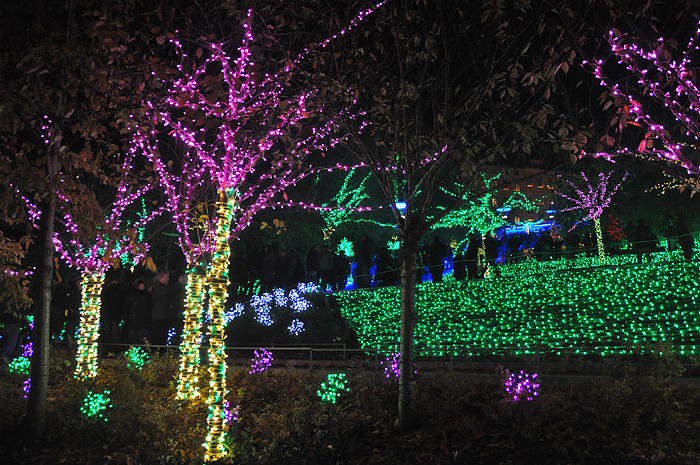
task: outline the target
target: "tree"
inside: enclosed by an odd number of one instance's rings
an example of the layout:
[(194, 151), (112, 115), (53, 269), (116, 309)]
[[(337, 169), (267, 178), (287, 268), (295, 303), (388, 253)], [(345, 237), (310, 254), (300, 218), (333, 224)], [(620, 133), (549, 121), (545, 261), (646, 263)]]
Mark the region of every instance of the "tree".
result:
[(621, 184), (627, 176), (626, 172), (619, 184), (609, 190), (609, 183), (612, 173), (605, 174), (600, 173), (596, 182), (591, 183), (588, 178), (585, 172), (581, 172), (581, 176), (587, 185), (583, 190), (578, 187), (568, 179), (566, 181), (575, 192), (575, 196), (570, 196), (564, 193), (558, 192), (556, 193), (564, 199), (574, 203), (572, 206), (560, 209), (561, 212), (566, 211), (579, 210), (585, 212), (586, 218), (590, 218), (594, 220), (599, 258), (600, 262), (604, 263), (605, 257), (600, 217), (602, 216), (603, 209), (609, 206), (612, 198)]
[[(0, 210), (5, 231), (24, 225), (23, 244), (34, 243), (30, 251), (36, 261), (36, 270), (32, 284), (35, 300), (34, 354), (32, 358), (32, 383), (24, 425), (36, 436), (43, 434), (46, 411), (49, 341), (49, 310), (54, 262), (53, 249), (54, 225), (59, 192), (68, 197), (71, 210), (86, 210), (97, 205), (94, 192), (119, 183), (113, 179), (123, 158), (123, 132), (132, 112), (149, 89), (152, 75), (144, 71), (151, 67), (137, 58), (152, 37), (149, 24), (144, 33), (142, 18), (129, 2), (112, 1), (106, 4), (89, 0), (72, 0), (64, 4), (40, 0), (18, 3), (3, 4), (1, 12), (4, 25), (0, 34), (0, 146), (2, 184)], [(36, 232), (31, 229), (32, 218), (24, 212), (24, 202), (16, 195), (18, 191), (42, 212)], [(98, 216), (102, 212), (95, 211), (82, 217)], [(137, 176), (141, 171), (135, 167), (130, 174)]]
[[(419, 241), (429, 229), (452, 211), (487, 192), (481, 185), (481, 176), (487, 165), (505, 161), (512, 164), (537, 152), (535, 146), (549, 128), (555, 132), (566, 128), (558, 121), (548, 124), (555, 115), (554, 107), (548, 102), (554, 89), (554, 75), (567, 70), (574, 57), (569, 45), (562, 42), (562, 27), (550, 21), (548, 1), (536, 8), (528, 1), (506, 6), (499, 2), (485, 2), (478, 6), (456, 2), (425, 3), (420, 1), (406, 0), (386, 4), (375, 29), (353, 37), (352, 51), (334, 55), (338, 87), (358, 101), (357, 106), (367, 113), (362, 121), (369, 126), (360, 136), (352, 136), (345, 147), (358, 160), (371, 168), (392, 208), (400, 235), (401, 293), (401, 373), (399, 381), (399, 427), (409, 427), (412, 370), (415, 272)], [(454, 195), (451, 203), (439, 211), (435, 206), (439, 187), (443, 187)], [(405, 215), (394, 207), (398, 200), (406, 203)], [(358, 134), (358, 122), (347, 133)]]
[[(255, 213), (278, 202), (274, 200), (285, 195), (284, 190), (311, 173), (327, 170), (305, 163), (313, 151), (324, 151), (338, 143), (338, 138), (332, 133), (345, 113), (326, 114), (315, 96), (317, 92), (305, 67), (314, 67), (304, 50), (296, 56), (263, 34), (254, 35), (254, 13), (252, 9), (240, 17), (239, 46), (233, 51), (229, 41), (215, 41), (212, 37), (190, 41), (171, 35), (170, 40), (181, 59), (177, 74), (161, 100), (145, 100), (145, 115), (151, 119), (151, 125), (134, 127), (136, 143), (155, 165), (173, 210), (184, 252), (191, 266), (205, 254), (212, 254), (205, 262), (210, 326), (209, 374), (211, 390), (208, 398), (209, 410), (205, 460), (216, 460), (223, 455), (226, 414), (225, 309), (228, 281), (229, 242), (249, 226)], [(188, 219), (195, 197), (192, 192), (200, 187), (205, 199), (214, 197), (217, 215), (196, 247), (189, 239)], [(172, 136), (180, 153), (178, 165), (184, 174), (174, 176), (168, 165), (162, 141)], [(185, 202), (177, 200), (183, 190)], [(169, 131), (167, 136), (160, 132), (164, 127)], [(181, 378), (181, 384), (190, 382)]]
[(601, 30), (591, 32), (589, 36), (577, 35), (577, 49), (586, 67), (604, 91), (591, 94), (599, 98), (588, 121), (582, 121), (575, 139), (566, 145), (579, 157), (586, 156), (598, 157), (614, 162), (616, 157), (623, 156), (635, 157), (661, 169), (671, 180), (656, 187), (663, 192), (674, 188), (691, 189), (691, 196), (700, 189), (700, 163), (694, 145), (700, 136), (699, 117), (700, 95), (697, 72), (694, 67), (697, 60), (698, 21), (691, 2), (664, 2), (648, 3), (634, 10), (623, 2), (610, 12), (611, 21)]

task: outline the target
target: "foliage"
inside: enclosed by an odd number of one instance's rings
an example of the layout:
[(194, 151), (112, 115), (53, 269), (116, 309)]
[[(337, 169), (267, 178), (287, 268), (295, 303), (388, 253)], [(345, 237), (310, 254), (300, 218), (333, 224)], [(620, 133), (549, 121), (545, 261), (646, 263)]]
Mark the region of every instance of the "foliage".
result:
[[(544, 388), (537, 402), (504, 403), (497, 378), (477, 385), (448, 370), (417, 377), (414, 383), (416, 421), (413, 429), (402, 433), (394, 428), (396, 388), (365, 373), (347, 374), (353, 387), (334, 404), (319, 402), (316, 390), (327, 373), (316, 376), (290, 371), (252, 377), (242, 370), (229, 377), (229, 405), (239, 405), (238, 420), (230, 423), (226, 443), (229, 454), (221, 463), (254, 464), (290, 463), (309, 464), (335, 463), (364, 464), (422, 463), (443, 464), (469, 460), (475, 463), (536, 463), (545, 465), (561, 463), (691, 463), (700, 441), (695, 413), (700, 404), (697, 388), (674, 383), (673, 355), (663, 349), (657, 360), (658, 376), (640, 376), (633, 365), (610, 363), (612, 376), (597, 378), (581, 388)], [(176, 464), (201, 465), (206, 405), (198, 403), (176, 403), (172, 381), (176, 373), (176, 360), (159, 357), (143, 371), (131, 372), (122, 359), (102, 368), (91, 390), (111, 390), (110, 422), (91, 423), (80, 416), (80, 405), (89, 389), (74, 380), (67, 353), (53, 352), (51, 359), (50, 403), (47, 432), (42, 442), (33, 440), (13, 430), (22, 410), (22, 378), (2, 370), (0, 379), (0, 453), (10, 463), (89, 463)]]

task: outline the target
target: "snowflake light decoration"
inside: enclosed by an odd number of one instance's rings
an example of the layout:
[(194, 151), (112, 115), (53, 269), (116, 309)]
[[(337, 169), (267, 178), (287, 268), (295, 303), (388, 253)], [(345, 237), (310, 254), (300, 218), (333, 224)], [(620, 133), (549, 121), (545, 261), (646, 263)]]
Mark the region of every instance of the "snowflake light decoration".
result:
[(245, 308), (243, 304), (239, 302), (235, 304), (233, 308), (226, 312), (225, 317), (225, 323), (228, 324), (236, 318), (240, 316), (244, 313)]
[(516, 377), (515, 373), (511, 373), (506, 369), (503, 373), (505, 376), (503, 382), (503, 387), (506, 401), (510, 402), (527, 401), (532, 401), (538, 394), (538, 390), (540, 385), (537, 381), (537, 374), (530, 375), (521, 370), (519, 375)]
[(127, 368), (141, 370), (144, 366), (148, 358), (146, 351), (142, 348), (138, 347), (131, 347), (125, 354), (127, 361)]
[(238, 417), (240, 412), (240, 406), (236, 406), (232, 409), (230, 408), (230, 404), (228, 400), (223, 402), (223, 406), (222, 414), (224, 417), (224, 423), (228, 424), (232, 422), (238, 421)]
[(255, 320), (262, 324), (266, 326), (271, 326), (273, 323), (270, 313), (271, 309), (269, 304), (273, 299), (272, 294), (266, 293), (260, 296), (252, 296), (251, 301), (251, 305), (254, 309), (256, 313)]
[(29, 358), (20, 356), (14, 359), (9, 363), (8, 368), (11, 372), (25, 375), (29, 375), (31, 362)]
[(380, 363), (383, 367), (384, 373), (386, 378), (393, 379), (398, 379), (400, 374), (400, 353), (392, 353), (387, 356), (385, 360), (381, 361)]
[(288, 331), (295, 336), (299, 336), (300, 333), (304, 331), (304, 323), (298, 319), (294, 319), (291, 323), (287, 328)]
[(31, 378), (30, 378), (26, 380), (25, 380), (23, 384), (24, 399), (27, 399), (31, 388)]

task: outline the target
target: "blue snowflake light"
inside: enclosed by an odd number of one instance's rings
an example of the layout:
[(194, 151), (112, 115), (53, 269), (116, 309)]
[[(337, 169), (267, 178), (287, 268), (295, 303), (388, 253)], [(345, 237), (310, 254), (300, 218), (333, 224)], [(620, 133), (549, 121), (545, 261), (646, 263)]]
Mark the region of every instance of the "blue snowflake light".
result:
[(298, 319), (294, 319), (291, 323), (287, 328), (289, 332), (295, 336), (297, 336), (302, 332), (304, 331), (304, 323)]
[(255, 320), (264, 325), (269, 326), (273, 324), (270, 314), (271, 309), (269, 305), (273, 298), (272, 294), (266, 293), (260, 296), (254, 295), (251, 299), (251, 305), (254, 309), (256, 314)]
[(235, 306), (230, 309), (226, 312), (224, 317), (225, 319), (225, 323), (228, 324), (236, 318), (240, 316), (244, 313), (245, 308), (242, 303), (236, 303)]
[(276, 288), (273, 292), (276, 306), (281, 307), (283, 307), (287, 305), (288, 298), (285, 294), (285, 293), (284, 289), (280, 288)]

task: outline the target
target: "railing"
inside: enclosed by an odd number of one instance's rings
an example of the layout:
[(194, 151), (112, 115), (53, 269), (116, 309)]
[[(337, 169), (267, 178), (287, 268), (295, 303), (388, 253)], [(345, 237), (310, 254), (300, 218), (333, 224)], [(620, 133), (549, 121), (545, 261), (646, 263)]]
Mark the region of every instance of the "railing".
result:
[[(552, 376), (591, 376), (598, 377), (611, 374), (612, 365), (606, 357), (593, 354), (583, 354), (585, 347), (575, 348), (570, 347), (541, 348), (528, 354), (518, 353), (519, 347), (499, 347), (500, 354), (496, 355), (493, 348), (485, 349), (470, 349), (471, 353), (480, 352), (489, 352), (484, 355), (458, 355), (454, 350), (441, 357), (431, 357), (421, 356), (415, 357), (415, 366), (419, 373), (427, 374), (449, 370), (454, 373), (465, 375), (496, 375), (497, 367), (501, 366), (515, 370), (524, 370)], [(304, 346), (274, 345), (266, 347), (236, 346), (227, 347), (226, 352), (230, 361), (234, 361), (237, 366), (246, 365), (251, 359), (254, 351), (262, 348), (272, 352), (275, 358), (271, 367), (278, 369), (308, 369), (310, 373), (319, 368), (334, 369), (352, 369), (368, 372), (380, 373), (383, 369), (381, 365), (389, 351), (375, 348), (348, 348), (343, 344), (309, 344)], [(624, 361), (627, 368), (641, 375), (651, 373), (657, 367), (667, 366), (662, 362), (653, 359), (650, 352), (639, 351), (615, 356), (616, 362)], [(700, 378), (700, 366), (691, 360), (679, 364), (685, 370), (684, 377)], [(147, 347), (151, 349), (177, 352), (180, 347), (169, 345), (144, 345), (135, 347)], [(203, 345), (200, 349), (204, 361), (208, 346)], [(109, 344), (111, 346), (132, 347), (126, 344)], [(624, 346), (615, 346), (621, 349), (630, 347)]]

